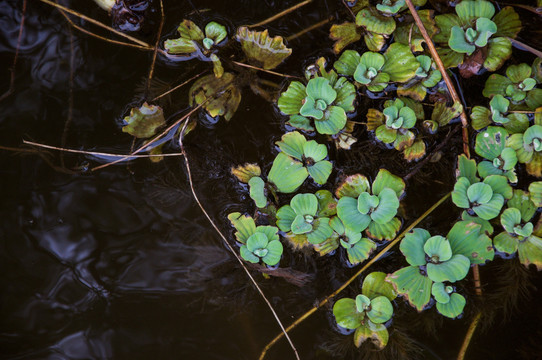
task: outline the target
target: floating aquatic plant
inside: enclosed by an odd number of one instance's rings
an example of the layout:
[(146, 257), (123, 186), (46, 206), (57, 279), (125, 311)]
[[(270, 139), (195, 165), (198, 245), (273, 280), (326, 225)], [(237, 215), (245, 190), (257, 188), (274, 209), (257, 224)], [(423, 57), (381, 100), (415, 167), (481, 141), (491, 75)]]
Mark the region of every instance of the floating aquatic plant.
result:
[(273, 69), (279, 65), (279, 64), (292, 54), (292, 49), (286, 47), (281, 36), (270, 37), (267, 29), (263, 31), (254, 31), (250, 30), (246, 27), (240, 27), (237, 31), (236, 38), (241, 44), (242, 49), (248, 59), (253, 65), (267, 69)]
[(508, 208), (504, 210), (501, 216), (500, 221), (504, 231), (495, 236), (493, 242), (496, 250), (508, 254), (513, 254), (517, 252), (520, 262), (526, 266), (530, 264), (534, 264), (538, 270), (542, 270), (542, 239), (533, 233), (534, 225), (530, 222), (536, 211), (536, 207), (533, 203), (529, 201), (529, 194), (520, 190), (515, 190), (514, 196), (508, 204)]
[(403, 194), (405, 185), (401, 178), (391, 174), (388, 170), (381, 169), (371, 186), (365, 177), (361, 175), (353, 176), (346, 179), (344, 183), (339, 186), (337, 193), (339, 200), (337, 207), (337, 213), (345, 227), (357, 232), (366, 231), (367, 235), (378, 240), (391, 239), (396, 235), (401, 225), (399, 219), (395, 217), (399, 204), (399, 199)]
[(345, 127), (347, 119), (346, 112), (354, 110), (353, 104), (355, 99), (355, 87), (344, 78), (335, 78), (333, 82), (324, 77), (314, 77), (308, 81), (307, 86), (298, 81), (291, 82), (287, 90), (282, 93), (278, 101), (278, 106), (284, 115), (290, 115), (290, 123), (294, 126), (309, 130), (313, 129), (310, 124), (310, 120), (314, 120), (314, 126), (318, 133), (332, 135), (339, 133)]
[(527, 115), (522, 113), (509, 113), (510, 101), (501, 95), (499, 94), (492, 97), (490, 104), (490, 109), (482, 106), (474, 106), (471, 113), (471, 124), (474, 129), (479, 130), (491, 124), (494, 124), (502, 126), (507, 129), (509, 133), (523, 133), (529, 126), (529, 119)]
[(241, 92), (235, 82), (235, 74), (225, 72), (222, 77), (218, 78), (213, 75), (206, 75), (195, 81), (189, 91), (189, 102), (190, 106), (196, 105), (201, 105), (211, 117), (223, 116), (228, 122), (235, 113), (241, 100)]
[(514, 109), (522, 109), (524, 108), (532, 110), (542, 106), (542, 89), (537, 88), (539, 81), (533, 70), (535, 63), (532, 67), (524, 63), (521, 64), (508, 66), (505, 72), (506, 76), (498, 74), (491, 74), (488, 78), (484, 86), (483, 95), (487, 97), (494, 97), (500, 95), (511, 100)]
[(306, 238), (311, 244), (319, 244), (323, 242), (332, 235), (333, 230), (329, 224), (329, 218), (324, 216), (318, 216), (319, 205), (318, 198), (313, 194), (308, 193), (306, 194), (298, 194), (293, 197), (289, 205), (285, 205), (280, 208), (277, 213), (277, 225), (283, 232), (290, 232), (295, 235)]
[(252, 263), (258, 263), (262, 262), (270, 266), (278, 264), (282, 255), (283, 247), (279, 239), (278, 230), (275, 226), (256, 226), (254, 221), (251, 217), (243, 215), (237, 212), (228, 214), (228, 218), (237, 231), (235, 234), (236, 238), (241, 244), (240, 253), (243, 259)]
[(415, 58), (419, 62), (419, 66), (415, 73), (415, 77), (407, 83), (398, 87), (397, 94), (401, 96), (408, 96), (416, 100), (423, 101), (427, 94), (427, 89), (435, 86), (442, 80), (442, 75), (430, 57), (426, 55), (419, 55)]
[(535, 124), (531, 126), (523, 133), (517, 133), (509, 136), (506, 141), (506, 146), (515, 150), (519, 162), (526, 164), (526, 171), (533, 176), (542, 177), (542, 127), (541, 123), (542, 117), (542, 113), (539, 117), (535, 116)]
[(140, 107), (135, 107), (130, 110), (130, 115), (125, 117), (123, 121), (127, 124), (122, 129), (122, 131), (138, 138), (148, 138), (156, 134), (157, 129), (166, 124), (165, 121), (163, 111), (161, 107), (154, 105), (150, 105), (146, 102)]
[(179, 38), (166, 40), (164, 43), (165, 50), (170, 54), (179, 55), (190, 55), (199, 58), (204, 61), (213, 61), (214, 72), (216, 77), (221, 77), (224, 72), (221, 62), (216, 53), (216, 47), (221, 45), (227, 37), (227, 30), (225, 26), (213, 21), (207, 23), (203, 32), (194, 22), (186, 19), (182, 21), (177, 30), (180, 36)]
[(339, 217), (335, 216), (330, 220), (330, 225), (336, 234), (341, 246), (346, 250), (347, 254), (348, 260), (352, 265), (356, 265), (369, 258), (370, 254), (376, 249), (376, 245), (372, 240), (363, 237), (361, 232), (352, 230), (344, 226)]
[(349, 298), (343, 298), (338, 300), (333, 307), (333, 314), (338, 325), (344, 328), (355, 330), (354, 335), (354, 343), (358, 348), (365, 341), (370, 339), (377, 347), (381, 349), (385, 347), (389, 339), (389, 335), (384, 323), (390, 320), (393, 314), (393, 308), (391, 301), (395, 299), (396, 294), (393, 288), (390, 284), (385, 282), (386, 273), (378, 272), (372, 272), (364, 280), (362, 287), (362, 294), (357, 295), (355, 299)]
[(503, 128), (490, 126), (484, 131), (479, 133), (476, 137), (476, 142), (475, 149), (476, 153), (486, 159), (478, 164), (478, 172), (481, 177), (485, 178), (491, 175), (504, 175), (512, 183), (516, 183), (518, 179), (515, 170), (515, 166), (518, 160), (516, 155), (516, 151), (510, 147), (506, 147), (506, 140), (508, 136), (508, 132)]
[(438, 312), (444, 316), (451, 318), (455, 318), (462, 314), (466, 301), (464, 297), (456, 292), (453, 286), (445, 284), (441, 282), (433, 283), (431, 293), (436, 302), (436, 307)]
[(490, 71), (494, 71), (500, 68), (507, 59), (511, 56), (512, 48), (509, 38), (515, 38), (521, 29), (521, 24), (518, 14), (510, 7), (505, 7), (495, 15), (495, 7), (491, 2), (483, 0), (472, 1), (464, 0), (455, 6), (455, 14), (445, 14), (435, 16), (435, 21), (441, 31), (433, 36), (434, 41), (449, 47), (438, 51), (447, 67), (455, 67), (466, 62), (471, 66), (476, 70), (469, 70), (470, 75), (477, 73), (478, 69), (475, 62)]
[(366, 52), (361, 55), (357, 52), (353, 50), (348, 50), (344, 52), (338, 60), (334, 63), (334, 67), (340, 75), (349, 76), (353, 76), (354, 80), (359, 84), (367, 87), (368, 91), (377, 92), (383, 91), (387, 86), (389, 82), (397, 82), (402, 83), (406, 82), (414, 77), (420, 65), (410, 50), (408, 46), (393, 42), (384, 54), (373, 52)]

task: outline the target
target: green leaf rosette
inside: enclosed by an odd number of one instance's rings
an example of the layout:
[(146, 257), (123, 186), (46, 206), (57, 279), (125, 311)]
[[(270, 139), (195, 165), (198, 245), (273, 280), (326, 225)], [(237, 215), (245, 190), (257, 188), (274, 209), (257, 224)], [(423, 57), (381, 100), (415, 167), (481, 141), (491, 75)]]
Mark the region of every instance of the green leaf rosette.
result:
[(415, 135), (409, 130), (415, 126), (417, 118), (414, 110), (407, 106), (399, 99), (397, 99), (392, 102), (387, 100), (383, 111), (384, 119), (383, 124), (376, 128), (375, 133), (377, 139), (387, 144), (393, 144), (394, 148), (400, 151), (406, 147), (411, 145), (414, 141)]
[(122, 131), (138, 138), (148, 138), (156, 134), (157, 129), (165, 125), (165, 121), (162, 108), (154, 105), (150, 105), (145, 102), (140, 108), (135, 107), (130, 110), (130, 115), (124, 118), (124, 122), (127, 124), (122, 129)]
[(246, 244), (243, 244), (240, 249), (241, 256), (247, 261), (254, 263), (258, 263), (261, 261), (270, 266), (276, 265), (280, 260), (283, 251), (283, 247), (280, 241), (277, 233), (278, 229), (274, 228), (274, 232), (258, 230), (265, 228), (270, 228), (261, 226), (255, 229), (257, 231), (248, 238)]
[(346, 250), (348, 259), (352, 265), (356, 265), (368, 259), (371, 254), (376, 248), (376, 244), (371, 240), (363, 237), (361, 232), (357, 232), (345, 227), (341, 220), (336, 216), (330, 220), (330, 225), (337, 235), (341, 246)]
[(397, 90), (398, 95), (403, 96), (408, 96), (418, 101), (422, 101), (427, 95), (427, 89), (435, 86), (442, 80), (442, 75), (430, 57), (426, 55), (419, 55), (415, 57), (419, 64), (419, 66), (415, 73), (415, 78), (404, 85), (400, 85)]
[(502, 175), (508, 178), (511, 183), (517, 183), (517, 177), (514, 169), (517, 162), (516, 150), (506, 147), (506, 140), (508, 136), (508, 132), (503, 128), (490, 126), (484, 131), (479, 133), (476, 137), (476, 144), (475, 149), (476, 153), (486, 159), (478, 164), (478, 172), (483, 179), (491, 175)]
[(254, 65), (266, 69), (274, 69), (288, 57), (292, 54), (292, 49), (286, 47), (281, 36), (277, 36), (273, 37), (269, 36), (267, 29), (263, 31), (253, 31), (244, 26), (238, 28), (236, 38), (240, 43), (243, 51), (247, 57), (248, 61)]
[(436, 301), (436, 307), (438, 312), (444, 316), (451, 318), (457, 318), (463, 311), (466, 301), (462, 295), (455, 292), (453, 287), (449, 285), (446, 286), (443, 282), (433, 283), (432, 287), (431, 292)]
[(298, 194), (293, 197), (289, 205), (285, 205), (279, 209), (276, 215), (277, 219), (277, 225), (283, 232), (290, 232), (296, 235), (302, 235), (306, 237), (311, 244), (319, 244), (325, 241), (332, 235), (333, 231), (329, 223), (329, 217), (318, 216), (318, 209), (319, 205), (318, 198), (313, 194), (308, 194)]
[(542, 177), (542, 126), (537, 124), (530, 126), (523, 134), (520, 133), (511, 135), (506, 141), (506, 146), (515, 150), (519, 162), (526, 164), (526, 169), (529, 174), (538, 177)]

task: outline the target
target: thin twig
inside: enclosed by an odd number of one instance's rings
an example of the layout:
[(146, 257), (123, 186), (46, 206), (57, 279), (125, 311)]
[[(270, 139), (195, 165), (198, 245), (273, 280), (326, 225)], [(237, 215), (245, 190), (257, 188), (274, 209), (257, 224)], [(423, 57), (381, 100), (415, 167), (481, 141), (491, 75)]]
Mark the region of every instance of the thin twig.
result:
[(240, 62), (234, 61), (231, 62), (233, 63), (240, 66), (245, 67), (264, 72), (274, 75), (287, 78), (291, 78), (302, 79), (298, 76), (288, 75), (261, 68), (251, 65)]
[(511, 42), (514, 45), (519, 48), (519, 49), (528, 51), (538, 57), (542, 57), (542, 51), (539, 50), (532, 47), (531, 46), (512, 38), (507, 37)]
[[(387, 253), (392, 248), (409, 232), (431, 213), (451, 196), (451, 193), (448, 193), (440, 199), (410, 225), (400, 234), (381, 251), (367, 262), (365, 265), (340, 287), (335, 291), (329, 295), (316, 306), (315, 306), (301, 316), (290, 325), (285, 332), (289, 332), (314, 313), (342, 291), (374, 263)], [(270, 342), (266, 346), (262, 351), (258, 360), (264, 360), (268, 350), (278, 341), (283, 337), (284, 333), (280, 333)]]
[(469, 327), (461, 348), (457, 358), (457, 360), (463, 360), (474, 333), (480, 321), (482, 313), (480, 312), (479, 311), (471, 323)]
[[(102, 152), (89, 151), (72, 149), (54, 146), (23, 140), (23, 143), (29, 145), (41, 148), (49, 149), (64, 152), (82, 154), (86, 155), (114, 157), (130, 159), (133, 158), (139, 158), (162, 157), (169, 157), (182, 156), (182, 153), (151, 154), (138, 155), (136, 154), (129, 155), (123, 154), (118, 154)], [(6, 149), (16, 151), (26, 151), (26, 149), (10, 148), (4, 148)], [(0, 147), (1, 148), (5, 147)]]
[(150, 45), (138, 39), (124, 33), (116, 30), (100, 22), (78, 12), (58, 4), (49, 0), (38, 0), (40, 1), (61, 10), (76, 16), (95, 25), (96, 25), (125, 38), (139, 45), (153, 49)]
[(298, 9), (305, 5), (306, 5), (312, 2), (314, 0), (306, 0), (293, 6), (273, 16), (258, 23), (246, 26), (250, 28), (261, 26), (271, 22)]
[(522, 8), (531, 12), (537, 15), (542, 15), (542, 8), (540, 7), (535, 7), (521, 4), (509, 3), (500, 3), (501, 6), (512, 6)]
[(161, 18), (154, 47), (153, 55), (151, 64), (147, 81), (147, 82), (146, 90), (147, 96), (149, 91), (152, 79), (154, 72), (158, 49), (165, 18), (163, 5), (163, 1), (161, 0), (160, 1)]
[(356, 18), (356, 14), (354, 14), (351, 8), (346, 4), (344, 0), (342, 0), (342, 2), (345, 7), (349, 12), (353, 19), (354, 21)]
[(324, 25), (328, 23), (333, 20), (333, 17), (329, 17), (328, 19), (325, 19), (302, 30), (301, 31), (286, 38), (287, 41), (291, 41), (307, 33)]
[[(70, 127), (72, 122), (73, 116), (74, 94), (73, 95), (74, 77), (75, 57), (74, 42), (74, 38), (72, 29), (68, 26), (70, 38), (70, 59), (69, 66), (70, 70), (69, 75), (69, 86), (68, 107), (68, 111), (67, 118), (65, 122), (61, 140), (61, 146), (64, 147), (66, 146), (67, 139)], [(61, 166), (65, 168), (64, 153), (60, 153), (60, 158)]]
[[(453, 83), (446, 71), (442, 61), (437, 52), (435, 47), (422, 22), (411, 0), (406, 0), (406, 3), (429, 49), (433, 59), (436, 62), (437, 66), (443, 77), (449, 92), (455, 102), (462, 103), (456, 91)], [(463, 110), (460, 115), (463, 128), (463, 150), (466, 156), (470, 158), (469, 142), (468, 135), (468, 118), (463, 108)]]
[(134, 155), (148, 148), (152, 144), (161, 138), (165, 135), (172, 129), (186, 119), (191, 115), (202, 107), (208, 100), (206, 100), (188, 112), (187, 114), (183, 116), (171, 125), (160, 134), (139, 148), (134, 151), (129, 155), (125, 156), (124, 157), (109, 163), (98, 166), (91, 169), (91, 171), (96, 171), (104, 168), (118, 163), (128, 159)]
[(182, 87), (190, 82), (195, 79), (199, 77), (205, 73), (209, 71), (207, 70), (204, 71), (194, 76), (182, 83), (167, 91), (151, 100), (153, 102), (161, 98)]
[(240, 257), (217, 226), (205, 209), (197, 196), (193, 183), (189, 160), (184, 147), (183, 141), (183, 137), (188, 121), (184, 125), (179, 136), (179, 144), (185, 160), (185, 164), (188, 175), (189, 184), (194, 198), (201, 210), (204, 214), (215, 230), (219, 235), (229, 250), (235, 257), (267, 305), (275, 318), (281, 329), (283, 334), (287, 339), (297, 359), (300, 360), (299, 354), (292, 341), (288, 335), (281, 321), (273, 307), (245, 265)]
[(120, 41), (106, 38), (83, 28), (74, 23), (64, 11), (60, 10), (59, 9), (60, 12), (66, 19), (70, 24), (71, 26), (80, 31), (88, 35), (113, 44), (124, 46), (136, 48), (142, 50), (148, 51), (153, 50), (153, 48), (149, 46), (148, 47), (130, 43)]
[(20, 23), (19, 30), (15, 52), (11, 69), (10, 70), (10, 77), (9, 88), (5, 93), (0, 96), (0, 102), (6, 98), (13, 93), (14, 89), (15, 79), (15, 70), (18, 58), (19, 51), (24, 27), (25, 16), (26, 12), (27, 0), (24, 0), (23, 2), (21, 14), (21, 19)]

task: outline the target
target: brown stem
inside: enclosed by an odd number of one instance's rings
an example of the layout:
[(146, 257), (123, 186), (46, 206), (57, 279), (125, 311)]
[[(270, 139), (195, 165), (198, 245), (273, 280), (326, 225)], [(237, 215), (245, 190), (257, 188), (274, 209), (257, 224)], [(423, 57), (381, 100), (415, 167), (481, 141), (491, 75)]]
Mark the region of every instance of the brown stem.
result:
[(160, 1), (161, 18), (158, 30), (157, 36), (154, 47), (153, 55), (146, 86), (146, 95), (148, 95), (152, 79), (154, 72), (158, 49), (165, 18), (164, 12), (163, 1), (161, 0)]
[[(421, 20), (411, 0), (406, 0), (406, 3), (424, 39), (437, 66), (443, 77), (449, 92), (454, 102), (462, 103), (456, 91), (452, 81), (447, 73), (442, 61), (438, 54), (434, 45)], [(463, 129), (463, 150), (466, 156), (470, 158), (469, 142), (468, 137), (468, 118), (463, 108), (463, 110), (460, 115)]]
[(18, 58), (19, 51), (24, 27), (25, 16), (26, 12), (27, 0), (24, 0), (21, 13), (21, 19), (16, 47), (13, 61), (12, 66), (10, 70), (10, 81), (8, 90), (0, 96), (0, 102), (6, 98), (13, 93), (14, 89), (15, 79), (15, 70)]
[[(62, 136), (61, 141), (61, 146), (65, 148), (70, 127), (72, 122), (73, 114), (73, 109), (74, 97), (73, 93), (74, 79), (74, 66), (75, 59), (74, 42), (74, 38), (73, 33), (71, 27), (68, 26), (70, 38), (70, 59), (69, 66), (70, 70), (69, 75), (69, 85), (68, 108), (68, 114), (67, 118), (65, 122)], [(64, 153), (60, 153), (60, 158), (61, 166), (65, 168)]]
[(184, 147), (183, 140), (184, 132), (189, 121), (186, 121), (179, 135), (179, 143), (181, 151), (184, 156), (186, 169), (187, 169), (188, 178), (192, 194), (199, 207), (215, 230), (219, 235), (229, 250), (235, 257), (267, 305), (275, 318), (282, 331), (282, 333), (287, 339), (297, 359), (300, 360), (299, 354), (292, 341), (286, 332), (284, 327), (272, 305), (265, 295), (260, 287), (245, 265), (241, 258), (233, 248), (224, 235), (219, 229), (205, 209), (197, 196), (193, 183), (189, 160)]
[(542, 57), (542, 51), (536, 49), (526, 44), (515, 39), (510, 38), (508, 37), (512, 44), (519, 48), (530, 52), (536, 56), (538, 57)]
[(271, 22), (298, 9), (312, 2), (314, 0), (306, 0), (293, 6), (277, 14), (258, 23), (246, 26), (250, 28), (261, 26)]
[(207, 70), (204, 71), (194, 76), (180, 84), (158, 96), (151, 100), (153, 102), (161, 98), (182, 87), (190, 82), (195, 79), (199, 77), (205, 73), (209, 71)]
[[(410, 231), (452, 195), (448, 193), (439, 200), (425, 212), (391, 242), (375, 256), (368, 261), (365, 265), (348, 280), (335, 291), (324, 299), (316, 306), (312, 308), (297, 319), (286, 329), (287, 333), (296, 327), (342, 291), (374, 263), (387, 253), (394, 246)], [(284, 333), (280, 333), (270, 342), (266, 346), (262, 351), (258, 360), (264, 360), (268, 350), (284, 336)]]
[(232, 61), (232, 63), (237, 65), (240, 66), (256, 70), (268, 73), (274, 75), (283, 77), (288, 78), (293, 78), (300, 79), (300, 77), (296, 76), (289, 75), (280, 73), (265, 69), (261, 68), (251, 65), (240, 62), (234, 61)]
[(481, 312), (478, 312), (477, 314), (471, 323), (469, 327), (461, 348), (458, 355), (457, 360), (463, 360), (466, 354), (466, 352), (471, 341), (475, 330), (479, 323), (481, 318)]
[(324, 25), (328, 23), (333, 20), (333, 17), (329, 17), (328, 19), (325, 19), (302, 30), (301, 31), (286, 38), (287, 42), (295, 39), (307, 33)]

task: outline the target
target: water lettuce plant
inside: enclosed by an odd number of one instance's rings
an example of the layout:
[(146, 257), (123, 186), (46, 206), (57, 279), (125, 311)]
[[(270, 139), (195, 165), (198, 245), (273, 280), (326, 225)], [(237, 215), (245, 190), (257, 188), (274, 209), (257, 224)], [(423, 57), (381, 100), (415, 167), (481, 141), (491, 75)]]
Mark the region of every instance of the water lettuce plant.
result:
[(346, 50), (334, 64), (334, 67), (340, 75), (348, 76), (352, 76), (359, 86), (366, 86), (369, 91), (376, 92), (382, 91), (387, 87), (389, 82), (395, 82), (404, 83), (411, 79), (415, 76), (420, 64), (416, 59), (408, 46), (398, 43), (394, 43), (382, 54), (375, 52), (366, 52), (361, 55), (357, 52), (353, 50)]
[(219, 78), (223, 75), (224, 71), (222, 64), (216, 53), (216, 47), (224, 44), (227, 37), (227, 30), (225, 26), (213, 21), (207, 23), (203, 31), (193, 21), (184, 19), (180, 24), (177, 30), (180, 36), (178, 39), (169, 39), (164, 42), (164, 48), (169, 54), (178, 55), (188, 55), (191, 57), (197, 57), (204, 61), (212, 61), (215, 76)]
[(156, 134), (157, 129), (165, 125), (165, 120), (162, 108), (155, 105), (150, 105), (146, 102), (139, 107), (134, 107), (130, 110), (130, 114), (124, 118), (125, 126), (123, 126), (122, 131), (138, 138), (148, 138)]
[(274, 69), (288, 57), (292, 54), (292, 49), (286, 47), (281, 36), (270, 37), (267, 29), (263, 31), (254, 31), (250, 30), (246, 27), (239, 27), (237, 30), (236, 39), (240, 42), (242, 49), (250, 63), (258, 67), (266, 69)]
[(384, 110), (382, 111), (384, 119), (384, 123), (376, 128), (375, 131), (376, 138), (386, 144), (392, 144), (394, 148), (400, 151), (413, 143), (415, 136), (410, 129), (413, 128), (416, 123), (416, 114), (410, 107), (406, 106), (404, 102), (399, 99), (395, 99), (394, 101), (387, 101), (384, 106)]
[(512, 184), (518, 181), (515, 170), (515, 166), (518, 160), (514, 149), (510, 147), (506, 147), (506, 140), (508, 136), (508, 132), (504, 128), (489, 126), (487, 129), (477, 134), (475, 149), (476, 153), (486, 159), (478, 163), (477, 167), (479, 175), (483, 178), (493, 175), (504, 175)]
[(431, 294), (435, 300), (436, 304), (436, 308), (439, 313), (449, 318), (455, 318), (462, 314), (465, 306), (466, 302), (465, 298), (460, 294), (456, 292), (453, 286), (440, 282), (434, 282), (431, 289)]
[(322, 134), (333, 135), (338, 133), (345, 127), (347, 119), (346, 113), (354, 110), (353, 105), (355, 98), (355, 87), (344, 78), (336, 78), (331, 81), (324, 77), (314, 77), (308, 81), (306, 86), (298, 81), (291, 82), (287, 90), (281, 94), (278, 102), (278, 106), (282, 113), (286, 115), (290, 115), (290, 124), (297, 127), (308, 130), (313, 129), (309, 120), (313, 120), (316, 131)]
[(390, 320), (393, 314), (393, 307), (391, 303), (396, 297), (396, 293), (391, 285), (385, 281), (386, 274), (381, 272), (372, 272), (364, 279), (362, 287), (362, 293), (357, 295), (355, 299), (349, 298), (343, 298), (338, 300), (333, 307), (333, 314), (338, 325), (344, 328), (355, 330), (353, 339), (356, 346), (358, 347), (367, 340), (371, 340), (380, 350), (387, 345), (389, 338), (388, 332), (384, 324)]
[(515, 254), (517, 251), (520, 262), (526, 266), (530, 264), (534, 264), (538, 270), (542, 270), (542, 239), (534, 233), (534, 226), (531, 220), (538, 208), (529, 199), (529, 194), (520, 190), (516, 190), (514, 196), (508, 204), (508, 208), (504, 210), (501, 216), (500, 221), (504, 231), (494, 237), (493, 242), (496, 250), (508, 254)]
[(356, 265), (366, 260), (376, 248), (375, 242), (367, 238), (363, 237), (361, 232), (352, 230), (349, 228), (345, 227), (340, 218), (335, 215), (330, 221), (330, 225), (334, 231), (341, 245), (346, 251), (348, 259), (351, 265)]
[(333, 230), (329, 224), (329, 218), (318, 214), (319, 206), (318, 198), (313, 194), (308, 193), (304, 194), (298, 194), (293, 197), (289, 205), (284, 205), (278, 210), (276, 215), (277, 219), (277, 225), (281, 231), (288, 232), (301, 237), (305, 237), (312, 244), (319, 244), (323, 242), (332, 235)]
[(535, 73), (535, 62), (532, 67), (524, 63), (508, 66), (505, 72), (505, 76), (498, 74), (491, 74), (486, 81), (483, 91), (483, 95), (487, 97), (493, 97), (499, 95), (510, 99), (514, 110), (526, 109), (533, 110), (542, 106), (542, 89), (536, 87), (540, 82)]
[(523, 133), (517, 133), (509, 136), (506, 141), (506, 146), (515, 150), (519, 162), (525, 164), (527, 172), (532, 175), (538, 177), (542, 177), (542, 124), (542, 114), (539, 116), (535, 116), (535, 124), (531, 126)]
[(237, 241), (241, 242), (240, 253), (242, 258), (251, 263), (258, 263), (262, 262), (270, 266), (273, 266), (279, 263), (283, 252), (283, 246), (279, 239), (278, 230), (275, 226), (256, 226), (254, 220), (249, 216), (243, 215), (237, 212), (228, 214), (228, 218), (236, 230), (235, 234)]
[(190, 106), (201, 105), (209, 115), (213, 118), (220, 116), (224, 116), (225, 120), (228, 121), (233, 117), (241, 101), (241, 92), (235, 81), (235, 75), (226, 71), (220, 78), (210, 75), (203, 76), (194, 82), (189, 91), (189, 102)]
[[(337, 206), (337, 213), (345, 227), (357, 232), (365, 231), (368, 236), (377, 240), (392, 239), (397, 233), (401, 225), (400, 221), (396, 216), (399, 205), (399, 199), (404, 192), (405, 184), (400, 178), (392, 174), (387, 170), (381, 169), (370, 187), (367, 178), (360, 175), (356, 177), (351, 177), (344, 182), (340, 187), (337, 192), (339, 199)], [(344, 187), (350, 187), (350, 190), (344, 191)]]
[(419, 66), (415, 73), (415, 77), (407, 83), (398, 86), (397, 94), (401, 96), (408, 96), (418, 101), (424, 100), (427, 94), (427, 89), (434, 87), (441, 81), (442, 75), (430, 57), (426, 55), (419, 55), (415, 57), (419, 64)]
[(491, 100), (489, 109), (482, 106), (474, 106), (471, 113), (471, 125), (476, 130), (482, 129), (491, 124), (502, 126), (507, 129), (509, 133), (523, 133), (529, 126), (529, 119), (527, 115), (523, 113), (509, 113), (510, 101), (498, 93)]
[[(483, 0), (472, 1), (464, 0), (455, 6), (455, 14), (445, 14), (435, 16), (435, 20), (440, 32), (433, 36), (434, 41), (445, 46), (439, 52), (446, 67), (454, 67), (466, 62), (478, 61), (485, 69), (496, 72), (512, 54), (512, 47), (509, 38), (515, 38), (521, 29), (521, 23), (518, 15), (512, 7), (505, 7), (495, 15), (495, 7), (491, 2)], [(476, 58), (475, 54), (481, 57), (481, 61)]]

